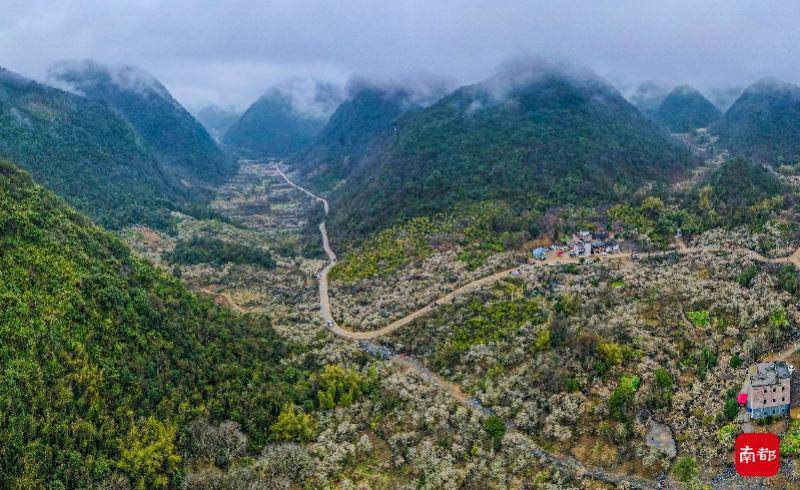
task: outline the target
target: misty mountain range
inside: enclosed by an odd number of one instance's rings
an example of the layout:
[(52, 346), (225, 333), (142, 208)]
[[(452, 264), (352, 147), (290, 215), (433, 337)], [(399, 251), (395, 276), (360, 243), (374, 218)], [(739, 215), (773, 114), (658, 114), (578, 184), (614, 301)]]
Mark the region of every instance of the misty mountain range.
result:
[[(626, 241), (664, 248), (678, 228), (690, 234), (760, 225), (797, 204), (779, 173), (793, 172), (800, 157), (800, 87), (770, 78), (747, 87), (724, 112), (695, 88), (646, 83), (627, 98), (588, 68), (559, 64), (508, 64), (487, 80), (456, 88), (440, 82), (386, 83), (355, 80), (344, 88), (309, 80), (294, 80), (269, 89), (244, 112), (210, 106), (191, 115), (156, 78), (139, 68), (70, 60), (52, 65), (45, 85), (0, 68), (0, 271), (6, 387), (0, 395), (4, 464), (0, 482), (10, 487), (95, 488), (125, 488), (129, 480), (140, 487), (179, 487), (192, 464), (177, 454), (200, 454), (235, 478), (255, 448), (269, 447), (305, 456), (297, 460), (262, 455), (255, 466), (311, 460), (302, 443), (314, 441), (317, 419), (340, 417), (360, 397), (369, 397), (379, 381), (376, 370), (349, 370), (312, 351), (308, 346), (276, 334), (268, 314), (240, 314), (229, 297), (204, 288), (214, 301), (189, 292), (181, 278), (212, 272), (215, 283), (289, 280), (263, 295), (276, 303), (287, 302), (292, 321), (312, 323), (316, 344), (322, 339), (316, 318), (294, 304), (311, 304), (311, 273), (296, 264), (318, 263), (324, 249), (317, 232), (323, 209), (291, 200), (299, 194), (273, 165), (280, 162), (296, 181), (325, 197), (331, 208), (325, 222), (334, 248), (377, 278), (415, 253), (438, 253), (455, 261), (449, 275), (472, 274), (495, 254), (502, 262), (534, 240), (566, 234), (606, 216), (610, 227), (624, 223)], [(515, 331), (533, 333), (543, 346), (565, 349), (573, 339), (565, 333), (568, 311), (582, 308), (571, 296), (540, 296), (504, 271), (502, 308), (469, 329), (506, 321), (504, 310), (523, 305)], [(268, 210), (285, 231), (263, 234), (219, 210), (232, 202), (246, 210)], [(159, 252), (159, 260), (185, 260), (187, 267), (169, 272), (135, 255), (117, 232)], [(612, 361), (586, 363), (599, 380), (637, 350), (603, 343)], [(706, 166), (687, 143), (695, 138), (734, 158)], [(594, 288), (615, 294), (618, 270), (603, 265)], [(498, 452), (502, 434), (483, 424), (474, 442)], [(528, 328), (528, 319), (540, 317), (546, 337)], [(584, 260), (577, 258), (560, 272), (576, 275)], [(377, 438), (384, 418), (366, 417)], [(551, 316), (540, 314), (548, 301), (556, 305)], [(233, 183), (245, 187), (227, 203)], [(452, 359), (476, 345), (464, 342)], [(559, 373), (552, 391), (567, 386)], [(362, 448), (372, 447), (367, 435), (357, 441)], [(577, 342), (601, 342), (580, 334)], [(764, 323), (781, 321), (764, 312)], [(382, 408), (377, 395), (368, 406)], [(188, 228), (201, 234), (184, 239)], [(225, 240), (205, 236), (216, 230)], [(572, 380), (570, 394), (582, 388)], [(474, 299), (468, 308), (484, 308)]]
[[(442, 210), (466, 200), (516, 195), (524, 202), (568, 202), (573, 195), (586, 199), (595, 189), (605, 196), (620, 174), (635, 185), (638, 180), (668, 178), (685, 165), (685, 153), (661, 132), (685, 133), (708, 126), (734, 153), (765, 160), (790, 161), (800, 153), (791, 129), (800, 127), (797, 86), (763, 80), (746, 89), (724, 114), (695, 89), (684, 85), (671, 90), (655, 82), (645, 82), (628, 99), (663, 130), (647, 122), (617, 91), (586, 68), (565, 65), (513, 66), (477, 85), (450, 92), (443, 84), (397, 86), (355, 82), (346, 90), (314, 81), (294, 80), (269, 90), (237, 119), (232, 111), (206, 108), (201, 117), (225, 147), (224, 152), (206, 130), (155, 78), (134, 66), (109, 67), (90, 61), (54, 63), (47, 78), (66, 93), (4, 71), (3, 114), (7, 134), (2, 155), (29, 169), (46, 184), (106, 224), (146, 221), (155, 201), (167, 209), (185, 206), (190, 185), (202, 203), (202, 187), (229, 177), (235, 169), (234, 154), (285, 159), (321, 191), (341, 188), (343, 221), (359, 220), (353, 228), (365, 232), (376, 229), (373, 223)], [(60, 160), (52, 155), (76, 125), (57, 126), (72, 111), (85, 112), (84, 107), (93, 111), (86, 132), (96, 135), (115, 125), (120, 128), (101, 138), (85, 138), (80, 145), (93, 141), (105, 158), (102, 163), (108, 171), (118, 161), (119, 171), (100, 173), (87, 167), (86, 151), (68, 167), (66, 153)], [(126, 173), (142, 181), (123, 185), (124, 191), (106, 194), (106, 185), (93, 185), (89, 193), (82, 183), (112, 175), (123, 184)], [(45, 145), (44, 135), (58, 136), (58, 141), (31, 153), (32, 143)], [(127, 147), (136, 157), (119, 157), (119, 147)], [(592, 145), (608, 149), (607, 154), (593, 153)], [(591, 183), (582, 190), (569, 182)], [(629, 161), (629, 155), (640, 155), (641, 162)], [(539, 77), (549, 78), (550, 84), (541, 85)], [(671, 157), (659, 153), (670, 147)], [(22, 138), (21, 130), (35, 136)], [(113, 204), (121, 199), (131, 205)]]

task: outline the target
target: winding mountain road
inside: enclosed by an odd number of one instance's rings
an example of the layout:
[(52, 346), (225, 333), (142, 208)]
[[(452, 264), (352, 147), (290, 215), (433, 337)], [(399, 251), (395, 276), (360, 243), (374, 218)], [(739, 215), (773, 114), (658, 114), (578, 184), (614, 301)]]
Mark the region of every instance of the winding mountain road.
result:
[[(368, 341), (388, 334), (420, 318), (428, 315), (438, 307), (464, 295), (508, 277), (512, 272), (547, 266), (580, 263), (582, 258), (549, 256), (544, 260), (497, 272), (467, 283), (439, 298), (433, 302), (381, 328), (370, 331), (354, 331), (338, 325), (333, 317), (330, 303), (328, 274), (335, 265), (337, 259), (329, 241), (325, 218), (319, 224), (324, 249), (329, 261), (318, 274), (319, 298), (322, 317), (331, 332), (345, 338), (365, 342), (367, 347), (378, 348)], [(630, 475), (623, 475), (603, 468), (587, 466), (574, 458), (549, 452), (531, 440), (531, 450), (540, 459), (563, 470), (615, 485), (622, 485), (629, 488), (648, 489), (663, 488), (665, 482), (650, 480)], [(465, 394), (459, 386), (449, 382), (429, 370), (412, 358), (388, 353), (384, 355), (406, 368), (412, 369), (452, 394), (460, 404), (487, 412), (492, 412), (481, 405), (479, 401)], [(800, 268), (800, 247), (789, 256), (771, 259), (751, 250), (708, 246), (702, 247), (687, 247), (681, 239), (674, 250), (644, 254), (650, 257), (673, 254), (690, 255), (736, 251), (744, 252), (758, 262), (771, 263), (790, 263)], [(326, 217), (330, 208), (328, 201), (295, 183), (276, 164), (275, 169), (288, 184), (323, 204)], [(613, 260), (631, 262), (631, 252), (592, 256), (587, 260)], [(509, 430), (528, 436), (513, 427), (513, 423), (506, 422)]]
[[(325, 252), (328, 257), (328, 264), (318, 274), (320, 306), (323, 319), (332, 333), (345, 338), (361, 341), (367, 351), (376, 351), (383, 357), (390, 359), (406, 369), (411, 369), (451, 394), (458, 403), (472, 409), (477, 409), (485, 413), (493, 413), (474, 398), (464, 393), (460, 386), (445, 380), (422, 365), (416, 360), (407, 356), (395, 354), (368, 341), (389, 333), (429, 313), (438, 305), (497, 281), (509, 275), (516, 268), (498, 272), (471, 282), (453, 291), (436, 301), (378, 330), (366, 332), (358, 332), (343, 328), (336, 323), (332, 316), (328, 291), (328, 273), (336, 262), (336, 256), (330, 246), (324, 218), (319, 227)], [(531, 453), (542, 461), (569, 473), (616, 485), (632, 488), (647, 490), (656, 489), (662, 486), (657, 482), (629, 475), (622, 475), (606, 469), (586, 466), (574, 458), (549, 452), (531, 440), (528, 435), (515, 429), (512, 422), (505, 421), (509, 432), (515, 432), (529, 439)], [(329, 211), (329, 204), (327, 200), (312, 193), (294, 182), (276, 165), (275, 169), (288, 184), (323, 203), (326, 217)], [(548, 259), (536, 265), (576, 262), (578, 260)], [(617, 254), (621, 259), (629, 254)]]
[[(587, 258), (549, 256), (544, 260), (500, 271), (480, 278), (458, 287), (432, 302), (378, 329), (367, 331), (355, 331), (339, 326), (333, 317), (330, 301), (328, 274), (336, 263), (337, 258), (330, 245), (325, 219), (319, 225), (324, 250), (328, 258), (328, 263), (319, 273), (319, 293), (321, 312), (324, 320), (333, 333), (354, 340), (367, 340), (374, 339), (387, 335), (419, 318), (425, 317), (444, 304), (450, 303), (457, 298), (480, 289), (508, 277), (511, 273), (539, 267), (579, 263), (583, 260), (604, 260), (631, 261), (631, 252), (602, 255), (594, 255)], [(684, 255), (694, 255), (708, 253), (716, 253), (732, 250), (714, 246), (698, 247), (686, 247), (681, 240), (676, 250), (649, 253), (644, 255), (652, 257), (667, 255), (673, 253)], [(792, 254), (785, 257), (770, 259), (756, 252), (746, 249), (738, 250), (749, 255), (758, 262), (783, 263), (790, 263), (800, 268), (800, 247)], [(326, 217), (330, 208), (328, 201), (293, 182), (279, 167), (275, 166), (276, 170), (288, 184), (323, 204)]]

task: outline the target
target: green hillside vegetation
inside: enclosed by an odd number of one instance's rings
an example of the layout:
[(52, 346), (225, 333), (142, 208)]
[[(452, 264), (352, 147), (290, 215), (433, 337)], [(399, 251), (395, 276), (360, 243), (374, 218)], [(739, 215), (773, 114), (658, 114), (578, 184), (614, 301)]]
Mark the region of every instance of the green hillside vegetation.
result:
[(215, 106), (207, 106), (194, 113), (197, 119), (215, 139), (220, 140), (230, 126), (238, 120), (242, 114), (233, 109), (228, 109)]
[(689, 85), (682, 85), (672, 90), (663, 100), (653, 115), (653, 120), (675, 133), (687, 133), (699, 128), (706, 128), (721, 117), (722, 113), (698, 91)]
[(169, 184), (157, 161), (140, 142), (131, 126), (102, 103), (96, 102), (31, 81), (0, 68), (0, 157), (11, 159), (29, 171), (41, 183), (62, 196), (72, 205), (106, 227), (117, 228), (133, 223), (143, 223), (162, 229), (170, 223), (167, 208), (186, 198), (183, 192)]
[(388, 275), (411, 263), (419, 262), (430, 256), (437, 249), (448, 249), (454, 246), (461, 247), (458, 259), (471, 268), (481, 265), (491, 255), (522, 244), (538, 234), (537, 221), (539, 216), (531, 212), (516, 213), (506, 202), (488, 202), (460, 205), (451, 213), (439, 213), (430, 217), (416, 217), (401, 225), (392, 226), (377, 233), (344, 256), (331, 271), (330, 278), (350, 283), (378, 275)]
[(292, 368), (285, 358), (296, 348), (284, 343), (273, 333), (268, 317), (237, 317), (188, 292), (179, 282), (133, 256), (120, 240), (68, 208), (61, 199), (33, 183), (31, 177), (7, 163), (0, 163), (0, 367), (3, 381), (0, 385), (0, 486), (7, 488), (89, 488), (124, 477), (140, 488), (177, 487), (190, 452), (187, 424), (196, 418), (236, 421), (250, 438), (254, 449), (280, 434), (270, 430), (285, 406), (317, 407), (318, 392), (326, 391), (325, 384), (307, 382), (314, 363), (307, 363), (304, 369)]
[[(297, 110), (293, 105), (291, 95), (276, 88), (269, 91), (252, 104), (242, 116), (225, 132), (223, 139), (225, 144), (247, 150), (259, 156), (284, 157), (295, 153), (309, 146), (326, 122), (326, 118), (320, 114), (305, 114)], [(320, 87), (320, 96), (326, 93), (324, 87)]]
[(204, 263), (220, 266), (227, 263), (253, 265), (268, 268), (275, 268), (275, 261), (269, 251), (251, 247), (238, 243), (229, 242), (202, 236), (196, 236), (188, 240), (182, 240), (177, 243), (174, 250), (166, 254), (166, 259), (171, 262), (192, 265)]
[(614, 89), (597, 79), (575, 80), (554, 72), (549, 72), (512, 86), (499, 96), (494, 86), (503, 84), (502, 78), (460, 89), (428, 108), (408, 114), (399, 120), (396, 131), (378, 154), (371, 156), (337, 193), (330, 227), (336, 240), (350, 242), (387, 226), (415, 217), (452, 209), (458, 203), (491, 200), (505, 200), (516, 210), (542, 210), (552, 206), (568, 204), (594, 205), (613, 202), (628, 197), (643, 183), (653, 180), (667, 181), (694, 163), (689, 152), (622, 98)]
[(666, 248), (678, 228), (686, 235), (694, 235), (716, 227), (732, 228), (738, 226), (746, 226), (752, 230), (760, 230), (769, 222), (792, 210), (798, 199), (774, 173), (762, 165), (743, 158), (734, 158), (725, 162), (691, 190), (677, 195), (650, 195), (642, 199), (617, 204), (609, 208), (606, 213), (609, 223), (627, 232), (635, 231), (635, 234), (625, 233), (627, 237), (636, 237), (657, 248)]
[(734, 154), (751, 158), (757, 161), (778, 165), (785, 163), (794, 165), (800, 158), (800, 87), (772, 79), (765, 79), (757, 82), (746, 89), (726, 112), (722, 120), (713, 126), (712, 131), (719, 135), (719, 142)]
[(695, 203), (697, 211), (708, 220), (708, 226), (720, 225), (725, 226), (742, 225), (757, 226), (764, 223), (776, 210), (785, 209), (795, 200), (778, 176), (762, 165), (743, 158), (735, 158), (727, 161), (703, 182), (696, 191)]
[(340, 181), (348, 178), (357, 166), (370, 152), (379, 148), (391, 131), (397, 118), (406, 111), (413, 107), (409, 99), (410, 94), (404, 90), (363, 87), (354, 90), (349, 99), (340, 105), (315, 140), (313, 145), (291, 160), (291, 164), (302, 173), (310, 184), (321, 190), (329, 190)]
[(670, 92), (669, 87), (659, 82), (651, 80), (640, 83), (629, 96), (628, 100), (644, 114), (651, 118), (661, 103)]
[(156, 155), (167, 170), (181, 178), (196, 181), (215, 183), (220, 182), (234, 174), (236, 170), (236, 162), (222, 153), (203, 126), (175, 100), (166, 88), (151, 75), (138, 68), (129, 66), (113, 69), (92, 61), (64, 62), (54, 65), (49, 72), (51, 78), (70, 87), (88, 98), (106, 102), (129, 121), (143, 141)]

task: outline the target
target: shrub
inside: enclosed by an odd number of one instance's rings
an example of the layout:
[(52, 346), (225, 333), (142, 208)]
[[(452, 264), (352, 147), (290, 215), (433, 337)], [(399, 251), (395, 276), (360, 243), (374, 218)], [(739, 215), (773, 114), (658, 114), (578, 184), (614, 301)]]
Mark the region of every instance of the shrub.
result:
[(754, 280), (758, 273), (758, 269), (755, 265), (751, 265), (742, 271), (737, 278), (737, 281), (742, 287), (749, 288), (751, 287)]
[(538, 351), (547, 351), (550, 347), (550, 340), (551, 336), (550, 329), (545, 326), (540, 329), (536, 334), (536, 337), (534, 341), (534, 349)]
[(635, 395), (640, 383), (640, 378), (636, 376), (622, 376), (617, 386), (611, 395), (608, 401), (609, 411), (611, 417), (618, 421), (625, 421), (629, 419), (630, 412), (633, 407), (635, 399)]
[(786, 309), (781, 305), (779, 305), (773, 309), (769, 316), (769, 320), (770, 326), (775, 327), (773, 328), (783, 329), (789, 325)]
[(277, 441), (298, 442), (308, 442), (314, 439), (316, 428), (316, 422), (311, 415), (305, 413), (291, 402), (284, 405), (279, 415), (276, 423), (271, 426), (272, 439)]
[(678, 480), (682, 482), (688, 482), (698, 475), (698, 471), (697, 464), (693, 457), (681, 457), (675, 464), (673, 468), (673, 473)]
[(732, 423), (728, 423), (721, 427), (718, 432), (717, 437), (717, 441), (723, 448), (727, 449), (731, 448), (734, 442), (736, 437), (739, 433), (739, 428), (736, 424)]
[(697, 310), (695, 311), (691, 311), (687, 313), (687, 316), (694, 326), (700, 328), (704, 328), (708, 326), (710, 322), (710, 316), (708, 310)]
[(739, 412), (739, 408), (737, 400), (734, 398), (730, 398), (726, 400), (723, 411), (723, 414), (726, 420), (734, 420), (737, 416)]
[(673, 379), (669, 371), (663, 368), (657, 368), (654, 372), (656, 384), (659, 388), (666, 389), (671, 389), (673, 385)]
[(168, 486), (171, 479), (178, 471), (181, 458), (177, 453), (175, 443), (176, 429), (173, 425), (163, 423), (153, 417), (149, 417), (139, 425), (132, 425), (127, 437), (122, 443), (119, 460), (116, 465), (127, 474), (137, 489), (152, 488), (163, 488)]
[(623, 358), (623, 348), (618, 343), (612, 342), (601, 342), (598, 347), (599, 352), (606, 366), (617, 366), (622, 364)]
[(791, 419), (786, 432), (780, 442), (780, 452), (782, 456), (792, 456), (800, 453), (800, 420), (795, 419)]
[(169, 262), (192, 265), (206, 263), (221, 266), (227, 263), (253, 265), (270, 269), (275, 267), (275, 262), (269, 251), (236, 243), (232, 243), (206, 237), (195, 236), (188, 241), (179, 241), (173, 251), (166, 253), (165, 257)]
[(501, 440), (505, 434), (507, 429), (504, 421), (500, 417), (492, 415), (486, 418), (483, 425), (484, 429), (495, 442)]
[(800, 283), (798, 279), (796, 268), (790, 264), (786, 264), (779, 269), (777, 276), (778, 285), (783, 290), (792, 294), (797, 293), (800, 288)]

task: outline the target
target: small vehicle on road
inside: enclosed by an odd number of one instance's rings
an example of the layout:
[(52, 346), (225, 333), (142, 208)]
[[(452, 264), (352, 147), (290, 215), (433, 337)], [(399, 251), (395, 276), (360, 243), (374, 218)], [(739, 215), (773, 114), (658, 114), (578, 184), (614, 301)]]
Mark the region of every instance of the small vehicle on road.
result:
[(329, 320), (329, 321), (326, 322), (326, 328), (331, 329), (333, 326), (333, 322)]

